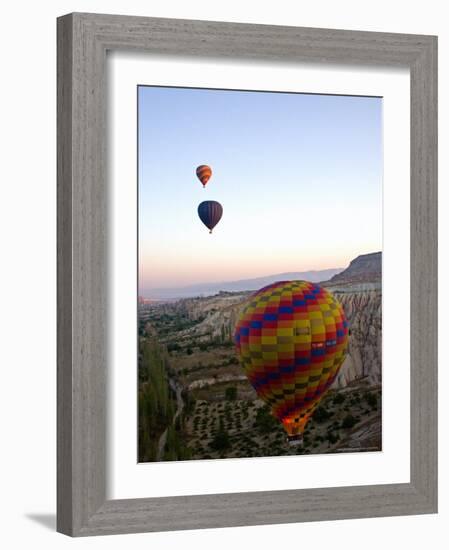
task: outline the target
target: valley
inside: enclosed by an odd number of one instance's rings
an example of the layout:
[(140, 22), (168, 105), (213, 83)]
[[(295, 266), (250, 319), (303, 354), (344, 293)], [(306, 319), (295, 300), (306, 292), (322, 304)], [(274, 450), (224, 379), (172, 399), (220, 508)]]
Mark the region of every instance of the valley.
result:
[[(168, 302), (141, 304), (139, 308), (139, 412), (140, 416), (139, 461), (207, 459), (369, 451), (381, 450), (381, 349), (382, 335), (380, 257), (361, 260), (362, 268), (355, 259), (347, 269), (323, 284), (342, 304), (350, 326), (349, 353), (332, 388), (327, 393), (307, 425), (302, 446), (290, 446), (281, 425), (258, 398), (237, 359), (233, 341), (235, 323), (251, 291), (221, 292), (211, 296), (192, 297)], [(151, 386), (153, 406), (148, 403)]]

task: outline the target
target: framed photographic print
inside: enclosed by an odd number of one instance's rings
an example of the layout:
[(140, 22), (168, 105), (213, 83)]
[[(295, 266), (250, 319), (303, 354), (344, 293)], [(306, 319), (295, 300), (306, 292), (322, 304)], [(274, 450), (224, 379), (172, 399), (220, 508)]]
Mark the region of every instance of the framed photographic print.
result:
[[(381, 98), (311, 94), (140, 86), (138, 90), (139, 234), (139, 462), (340, 452), (382, 451), (381, 444), (381, 184), (382, 178), (381, 137)], [(212, 164), (195, 166), (203, 156)]]
[(58, 19), (58, 530), (72, 536), (305, 521), (436, 512), (437, 503), (436, 424), (436, 37), (84, 14), (71, 14)]

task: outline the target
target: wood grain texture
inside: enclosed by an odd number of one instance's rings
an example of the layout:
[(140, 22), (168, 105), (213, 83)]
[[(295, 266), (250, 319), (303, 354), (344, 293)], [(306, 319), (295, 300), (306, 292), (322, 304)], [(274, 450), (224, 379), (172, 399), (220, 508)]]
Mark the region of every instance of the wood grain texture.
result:
[(437, 323), (437, 213), (437, 44), (435, 40), (425, 48), (411, 66), (411, 253), (411, 437), (411, 481), (418, 490), (426, 494), (437, 510)]
[(57, 356), (58, 369), (57, 376), (57, 496), (58, 505), (57, 529), (62, 532), (70, 533), (72, 526), (72, 435), (71, 431), (72, 419), (72, 385), (71, 381), (72, 349), (71, 319), (72, 315), (72, 259), (71, 255), (72, 239), (71, 225), (72, 213), (71, 175), (72, 157), (71, 142), (72, 108), (71, 94), (73, 85), (71, 48), (72, 42), (72, 32), (71, 17), (58, 20), (57, 69), (58, 73), (57, 90), (58, 101), (57, 110), (57, 135), (58, 143), (57, 166), (57, 249), (58, 253), (57, 272), (57, 305), (58, 309)]
[[(437, 39), (430, 36), (163, 19), (91, 14), (71, 14), (58, 19), (58, 511), (57, 530), (73, 536), (279, 523), (436, 512), (437, 507), (437, 131)], [(266, 59), (288, 62), (303, 61), (401, 66), (410, 67), (411, 77), (411, 483), (352, 487), (120, 500), (106, 501), (106, 463), (107, 299), (108, 193), (106, 167), (106, 52), (111, 49), (190, 56)]]

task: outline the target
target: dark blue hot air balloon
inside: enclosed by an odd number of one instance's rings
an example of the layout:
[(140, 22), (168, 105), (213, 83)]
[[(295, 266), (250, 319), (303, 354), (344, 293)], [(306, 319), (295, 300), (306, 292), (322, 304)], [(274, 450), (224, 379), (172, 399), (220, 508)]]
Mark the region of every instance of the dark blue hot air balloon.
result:
[(214, 227), (215, 227), (222, 217), (223, 211), (222, 205), (216, 201), (205, 201), (200, 203), (198, 207), (198, 213), (199, 217), (204, 224), (210, 231), (211, 234)]

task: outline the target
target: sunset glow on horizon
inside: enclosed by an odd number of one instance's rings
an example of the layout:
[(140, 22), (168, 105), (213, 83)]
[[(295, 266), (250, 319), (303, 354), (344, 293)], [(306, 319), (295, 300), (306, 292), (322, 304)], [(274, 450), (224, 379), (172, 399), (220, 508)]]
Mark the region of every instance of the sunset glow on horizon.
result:
[[(233, 281), (289, 272), (344, 268), (358, 255), (382, 250), (382, 98), (192, 89), (139, 86), (139, 294), (150, 298), (152, 289), (180, 287), (202, 283)], [(204, 200), (217, 200), (223, 205), (223, 216), (211, 235), (198, 218), (197, 205)], [(204, 189), (194, 171), (201, 163), (212, 166), (212, 177)]]

